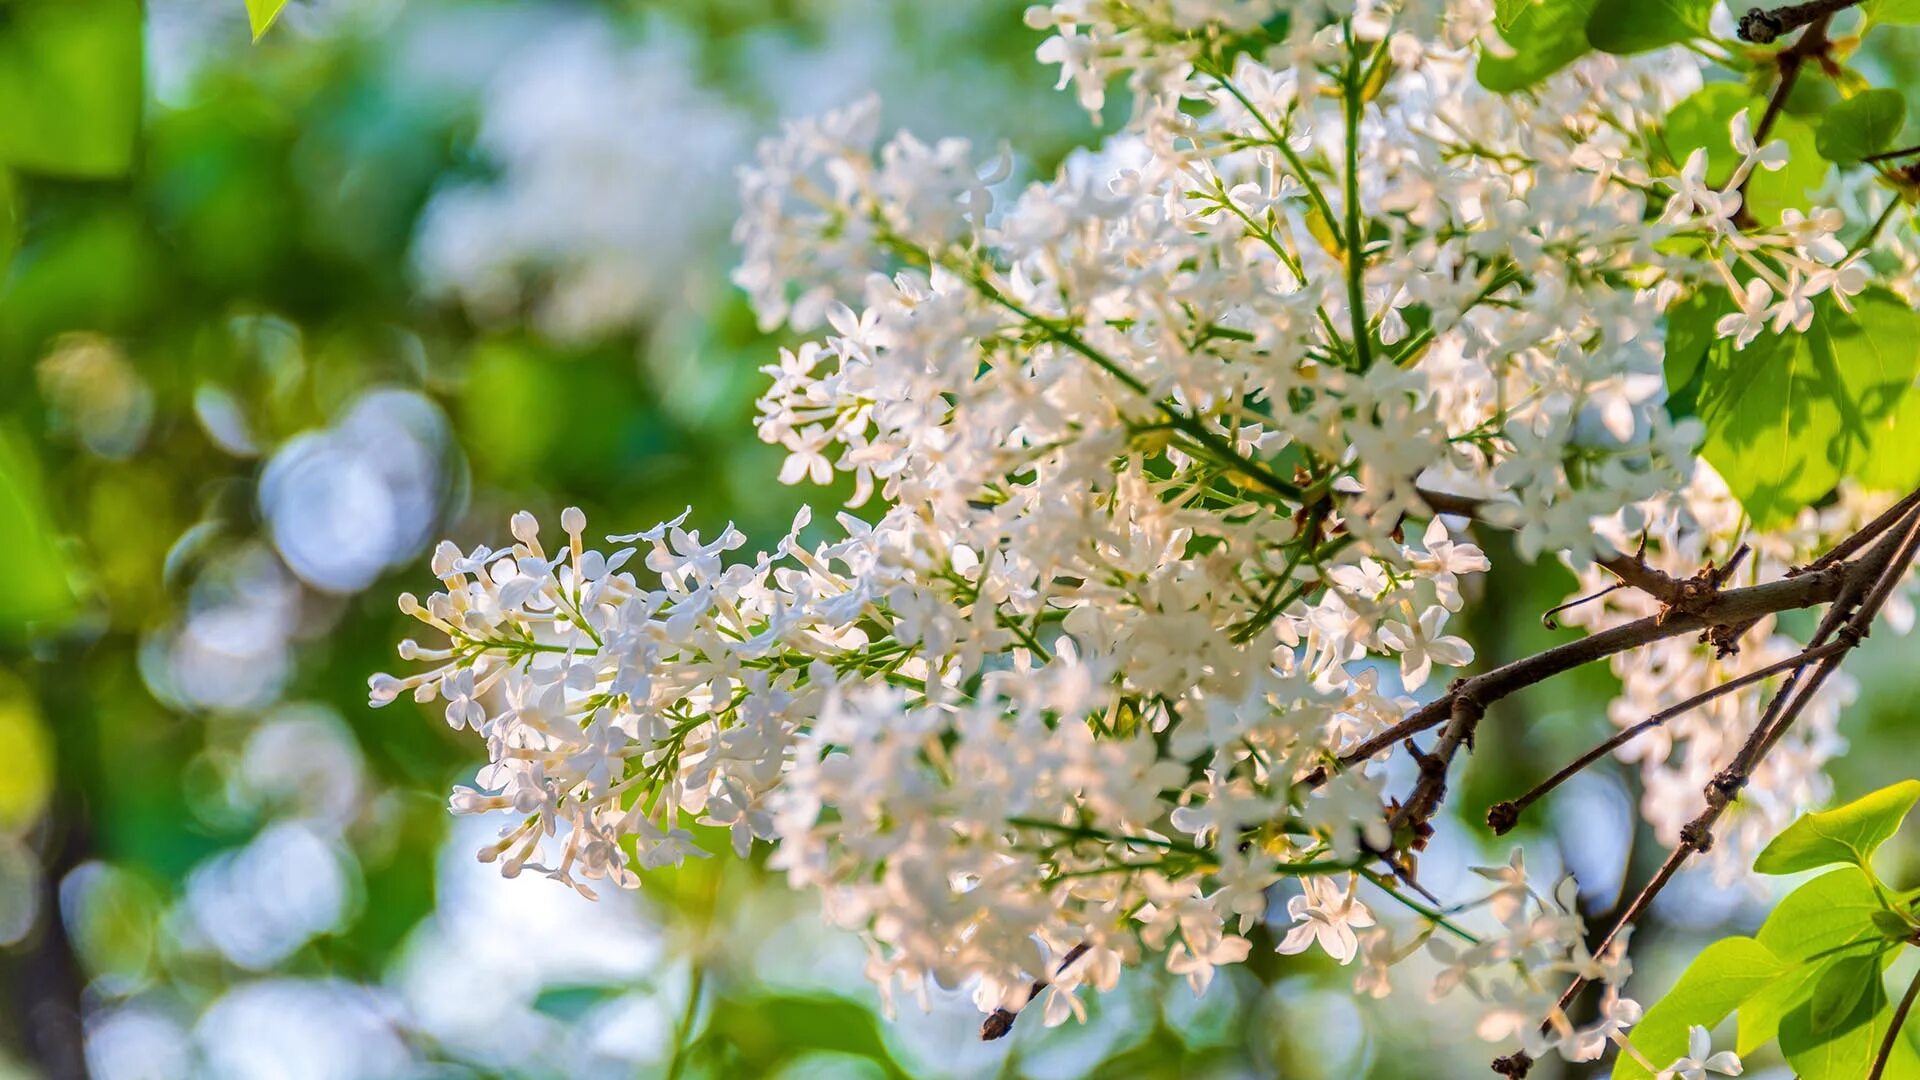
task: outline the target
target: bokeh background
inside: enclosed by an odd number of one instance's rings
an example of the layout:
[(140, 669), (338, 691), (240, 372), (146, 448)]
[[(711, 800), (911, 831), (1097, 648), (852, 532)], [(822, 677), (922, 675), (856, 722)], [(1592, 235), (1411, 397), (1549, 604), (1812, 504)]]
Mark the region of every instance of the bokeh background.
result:
[[(1421, 1077), (1480, 1074), (1489, 1053), (1415, 986), (1379, 1005), (1351, 993), (1351, 971), (1261, 948), (1199, 998), (1160, 971), (1131, 971), (1082, 1026), (1022, 1025), (1008, 1041), (983, 1046), (964, 995), (882, 1019), (857, 939), (828, 929), (756, 859), (712, 858), (594, 903), (533, 876), (508, 882), (472, 858), (490, 823), (449, 818), (444, 793), (477, 768), (479, 747), (409, 703), (371, 713), (363, 688), (403, 632), (392, 596), (428, 584), (424, 554), (436, 539), (497, 540), (511, 511), (581, 505), (605, 531), (637, 530), (693, 504), (695, 524), (777, 537), (799, 503), (843, 498), (773, 484), (779, 454), (752, 438), (752, 402), (776, 350), (727, 283), (736, 168), (778, 123), (881, 91), (889, 125), (1009, 145), (1028, 178), (1102, 137), (1033, 57), (1018, 0), (670, 0), (654, 3), (295, 1), (262, 43), (250, 44), (242, 0), (0, 0), (0, 1077), (618, 1077), (678, 1075), (817, 1077)], [(1600, 734), (1611, 677), (1594, 669), (1500, 704), (1458, 806), (1479, 807), (1520, 790)], [(1634, 825), (1632, 781), (1603, 769), (1568, 787), (1525, 840), (1536, 872), (1577, 869), (1590, 913), (1618, 904), (1623, 864), (1642, 875), (1659, 854)], [(1835, 784), (1846, 795), (1917, 772), (1907, 737), (1918, 675), (1900, 640), (1873, 643)], [(1766, 896), (1689, 878), (1663, 898), (1641, 940), (1642, 985), (1658, 989), (1711, 934), (1758, 921)], [(1509, 658), (1555, 639), (1538, 618), (1570, 589), (1570, 574), (1541, 566), (1469, 609), (1482, 658)], [(1443, 895), (1475, 895), (1459, 864), (1505, 861), (1505, 849), (1459, 821), (1441, 832), (1426, 883)], [(1920, 883), (1911, 846), (1889, 876)]]

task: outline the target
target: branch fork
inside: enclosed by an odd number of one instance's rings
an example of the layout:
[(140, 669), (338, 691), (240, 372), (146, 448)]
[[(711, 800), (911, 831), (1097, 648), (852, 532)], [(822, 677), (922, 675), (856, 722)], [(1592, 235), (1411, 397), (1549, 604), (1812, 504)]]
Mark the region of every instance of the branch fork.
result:
[[(1395, 803), (1391, 820), (1396, 841), (1407, 845), (1401, 855), (1381, 854), (1391, 867), (1423, 846), (1445, 793), (1448, 767), (1462, 745), (1471, 750), (1474, 731), (1490, 703), (1575, 667), (1682, 633), (1697, 632), (1723, 655), (1733, 650), (1744, 633), (1769, 614), (1824, 605), (1829, 607), (1805, 649), (1794, 656), (1725, 682), (1619, 732), (1522, 797), (1493, 805), (1486, 822), (1497, 835), (1512, 830), (1529, 804), (1638, 734), (1724, 694), (1782, 674), (1786, 676), (1734, 759), (1706, 784), (1704, 809), (1682, 828), (1678, 842), (1656, 873), (1624, 909), (1594, 951), (1603, 953), (1636, 921), (1692, 855), (1714, 848), (1714, 826), (1743, 790), (1758, 765), (1785, 734), (1846, 656), (1864, 640), (1889, 597), (1910, 570), (1920, 549), (1920, 493), (1917, 489), (1811, 563), (1791, 570), (1779, 580), (1730, 590), (1726, 584), (1750, 552), (1743, 544), (1722, 567), (1710, 563), (1691, 577), (1677, 578), (1648, 564), (1643, 550), (1599, 562), (1627, 587), (1638, 588), (1661, 603), (1658, 614), (1595, 633), (1452, 684), (1444, 695), (1302, 778), (1309, 788), (1325, 783), (1332, 768), (1351, 768), (1403, 743), (1418, 765), (1419, 776), (1404, 803)], [(1762, 127), (1770, 125), (1804, 57), (1823, 53), (1831, 14), (1851, 4), (1824, 0), (1771, 13), (1812, 29), (1779, 55), (1783, 76)], [(1479, 499), (1421, 491), (1433, 513), (1478, 518)], [(1524, 1078), (1535, 1062), (1523, 1050), (1492, 1061), (1494, 1073)], [(1559, 998), (1555, 1012), (1562, 1013), (1588, 981), (1577, 976)], [(1413, 736), (1445, 724), (1432, 752), (1420, 750)], [(1903, 1005), (1910, 1008), (1920, 980)]]
[[(1827, 573), (1837, 568), (1844, 571), (1840, 590), (1808, 645), (1732, 761), (1707, 784), (1704, 809), (1682, 828), (1680, 840), (1656, 873), (1620, 914), (1594, 952), (1605, 951), (1637, 920), (1693, 854), (1711, 850), (1714, 842), (1713, 826), (1737, 798), (1758, 765), (1785, 734), (1850, 651), (1866, 638), (1889, 597), (1910, 570), (1920, 545), (1920, 492), (1916, 492), (1835, 548), (1806, 573)], [(1577, 976), (1559, 998), (1556, 1008), (1563, 1011), (1588, 981)], [(1872, 546), (1858, 560), (1841, 563), (1834, 552), (1857, 550), (1870, 541)]]
[(1717, 566), (1711, 560), (1698, 572), (1688, 578), (1676, 578), (1648, 564), (1644, 558), (1644, 539), (1641, 548), (1632, 555), (1600, 560), (1598, 564), (1620, 579), (1622, 583), (1636, 588), (1660, 601), (1663, 607), (1659, 617), (1663, 622), (1674, 613), (1705, 614), (1720, 593), (1723, 586), (1750, 553), (1746, 544), (1738, 548), (1724, 566)]

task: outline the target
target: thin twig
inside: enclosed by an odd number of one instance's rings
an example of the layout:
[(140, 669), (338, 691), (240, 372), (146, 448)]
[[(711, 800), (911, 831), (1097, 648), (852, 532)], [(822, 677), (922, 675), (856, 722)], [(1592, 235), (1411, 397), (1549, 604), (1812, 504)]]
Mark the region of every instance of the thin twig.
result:
[[(1830, 12), (1813, 18), (1807, 25), (1808, 29), (1797, 41), (1777, 53), (1776, 58), (1780, 71), (1780, 80), (1769, 99), (1761, 119), (1754, 132), (1755, 143), (1763, 143), (1781, 114), (1806, 57), (1823, 53), (1828, 43), (1826, 30), (1832, 16)], [(1759, 10), (1755, 8), (1742, 22), (1743, 31), (1748, 22)], [(1797, 4), (1796, 8), (1810, 6)], [(1840, 7), (1851, 6), (1848, 2)]]
[(1604, 597), (1622, 588), (1628, 587), (1625, 582), (1616, 582), (1597, 591), (1574, 599), (1556, 606), (1543, 613), (1541, 621), (1544, 628), (1550, 630), (1560, 629), (1560, 625), (1554, 616), (1560, 613)]
[[(981, 1023), (980, 1036), (981, 1041), (991, 1041), (1003, 1038), (1010, 1033), (1020, 1012), (1001, 1007), (996, 1009)], [(1053, 978), (1057, 978), (1090, 949), (1089, 943), (1082, 942), (1072, 947), (1065, 955), (1054, 971)], [(1051, 984), (1048, 979), (1039, 979), (1032, 984), (1027, 999), (1027, 1005), (1038, 998)]]
[(1485, 704), (1463, 687), (1466, 680), (1459, 680), (1449, 693), (1449, 721), (1431, 753), (1422, 753), (1409, 739), (1408, 748), (1419, 764), (1419, 777), (1405, 802), (1392, 817), (1389, 828), (1397, 835), (1402, 828), (1411, 828), (1415, 834), (1409, 846), (1416, 849), (1424, 847), (1426, 835), (1432, 828), (1427, 824), (1444, 799), (1449, 766), (1462, 745), (1471, 749), (1475, 731), (1485, 712)]
[(1863, 163), (1872, 163), (1916, 154), (1920, 154), (1920, 144), (1895, 150), (1891, 150), (1865, 156), (1860, 159)]
[(1847, 648), (1845, 642), (1829, 642), (1715, 686), (1651, 715), (1639, 723), (1622, 730), (1585, 753), (1565, 767), (1518, 798), (1496, 804), (1488, 810), (1488, 824), (1498, 836), (1511, 830), (1528, 807), (1566, 781), (1643, 733), (1715, 699), (1785, 671), (1796, 670)]
[(1916, 490), (1894, 504), (1803, 569), (1815, 570), (1841, 562), (1878, 537), (1920, 503), (1920, 490)]
[[(1414, 711), (1403, 721), (1363, 742), (1338, 758), (1343, 767), (1370, 759), (1404, 740), (1445, 722), (1451, 714), (1452, 699), (1460, 693), (1472, 694), (1482, 705), (1489, 705), (1527, 687), (1587, 663), (1671, 637), (1702, 631), (1719, 624), (1737, 624), (1781, 611), (1811, 607), (1835, 600), (1848, 578), (1844, 567), (1829, 566), (1775, 581), (1716, 593), (1700, 610), (1652, 616), (1603, 630), (1460, 681), (1442, 697)], [(1325, 781), (1323, 776), (1307, 778), (1313, 785)]]
[[(1846, 586), (1809, 645), (1822, 646), (1830, 634), (1843, 646), (1811, 668), (1797, 668), (1778, 692), (1732, 762), (1713, 778), (1706, 790), (1706, 807), (1681, 829), (1681, 838), (1654, 876), (1618, 917), (1593, 953), (1602, 954), (1639, 918), (1692, 854), (1709, 851), (1714, 841), (1712, 829), (1762, 760), (1810, 703), (1822, 685), (1864, 637), (1894, 588), (1905, 576), (1920, 545), (1920, 513), (1910, 512), (1903, 528), (1891, 531), (1855, 563), (1847, 564)], [(1559, 998), (1556, 1008), (1563, 1011), (1587, 982), (1584, 977), (1576, 977)], [(1863, 592), (1860, 581), (1872, 581)]]

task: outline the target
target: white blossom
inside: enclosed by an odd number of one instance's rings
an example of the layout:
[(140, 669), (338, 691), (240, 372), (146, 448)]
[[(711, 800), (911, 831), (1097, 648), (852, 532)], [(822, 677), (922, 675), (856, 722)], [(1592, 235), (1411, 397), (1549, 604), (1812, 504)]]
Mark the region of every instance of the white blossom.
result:
[[(1053, 31), (1040, 53), (1091, 110), (1122, 80), (1135, 106), (1124, 132), (1048, 180), (1014, 189), (1008, 160), (956, 139), (883, 138), (875, 100), (789, 124), (743, 172), (737, 273), (761, 323), (813, 336), (770, 357), (755, 426), (785, 453), (783, 483), (852, 481), (865, 518), (799, 519), (765, 552), (689, 514), (593, 547), (572, 509), (551, 552), (531, 514), (514, 516), (509, 549), (436, 552), (440, 591), (401, 603), (437, 640), (401, 650), (422, 669), (369, 681), (374, 705), (409, 693), (482, 741), (489, 763), (452, 797), (455, 812), (515, 815), (481, 857), (575, 886), (643, 887), (646, 870), (700, 856), (687, 825), (723, 826), (736, 854), (770, 843), (769, 865), (820, 896), (824, 918), (864, 937), (882, 996), (966, 985), (983, 1010), (1019, 1012), (1044, 982), (1048, 1022), (1081, 1015), (1080, 987), (1111, 988), (1123, 968), (1151, 961), (1203, 990), (1288, 889), (1281, 951), (1361, 961), (1359, 991), (1387, 994), (1392, 965), (1422, 948), (1442, 966), (1428, 993), (1472, 1004), (1481, 1037), (1588, 1057), (1633, 1022), (1624, 945), (1590, 954), (1571, 878), (1541, 896), (1518, 852), (1467, 905), (1473, 928), (1426, 907), (1379, 867), (1404, 821), (1378, 761), (1328, 765), (1420, 707), (1413, 695), (1475, 659), (1450, 624), (1493, 563), (1428, 504), (1434, 491), (1468, 500), (1528, 558), (1559, 557), (1592, 593), (1610, 582), (1596, 564), (1642, 543), (1650, 565), (1682, 578), (1743, 543), (1776, 576), (1886, 503), (1849, 489), (1775, 539), (1754, 536), (1722, 480), (1695, 457), (1701, 425), (1667, 415), (1661, 318), (1682, 295), (1727, 287), (1741, 307), (1715, 328), (1738, 345), (1805, 329), (1816, 296), (1857, 296), (1873, 273), (1829, 242), (1838, 226), (1825, 210), (1748, 227), (1737, 182), (1717, 182), (1700, 150), (1673, 175), (1656, 151), (1662, 117), (1701, 80), (1698, 56), (1587, 56), (1521, 96), (1489, 93), (1474, 76), (1494, 15), (1486, 1), (1290, 5), (1285, 35), (1224, 62), (1206, 44), (1265, 32), (1273, 3), (1069, 1), (1030, 9), (1028, 23)], [(1670, 845), (1756, 716), (1759, 686), (1714, 701), (1621, 748), (1645, 777), (1644, 815)], [(1754, 775), (1709, 858), (1726, 873), (1801, 807), (1820, 799), (1849, 683), (1836, 677)], [(1607, 717), (1623, 726), (1797, 648), (1764, 618), (1730, 656), (1684, 634), (1612, 659), (1623, 686)], [(1653, 596), (1619, 588), (1563, 616), (1593, 631), (1660, 614)], [(1614, 990), (1600, 1025), (1577, 1030), (1553, 1003), (1572, 977), (1602, 979)], [(1727, 132), (1746, 172), (1783, 163), (1739, 116)], [(1337, 74), (1377, 60), (1382, 79), (1360, 99)]]
[(1689, 1032), (1689, 1049), (1687, 1054), (1677, 1059), (1658, 1074), (1661, 1080), (1707, 1080), (1709, 1072), (1727, 1076), (1742, 1075), (1743, 1065), (1733, 1051), (1712, 1052), (1710, 1034), (1705, 1027), (1694, 1025)]

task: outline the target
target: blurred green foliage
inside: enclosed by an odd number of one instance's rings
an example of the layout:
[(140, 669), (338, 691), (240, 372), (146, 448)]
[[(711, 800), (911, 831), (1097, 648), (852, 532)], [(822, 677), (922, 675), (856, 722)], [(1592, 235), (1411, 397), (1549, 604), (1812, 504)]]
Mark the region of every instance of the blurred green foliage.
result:
[[(234, 805), (230, 786), (258, 711), (183, 708), (150, 692), (155, 637), (189, 611), (205, 578), (266, 530), (255, 487), (273, 449), (326, 424), (367, 388), (398, 385), (424, 393), (453, 417), (463, 452), (441, 525), (465, 544), (495, 539), (511, 509), (580, 503), (607, 525), (647, 524), (697, 502), (701, 522), (734, 519), (759, 536), (784, 528), (801, 494), (769, 484), (778, 455), (751, 438), (752, 401), (773, 348), (733, 298), (674, 342), (673, 379), (661, 381), (645, 324), (589, 341), (555, 342), (517, 325), (476, 326), (457, 307), (420, 300), (409, 252), (422, 208), (440, 182), (487, 171), (472, 158), (476, 102), (414, 94), (394, 47), (416, 24), (297, 34), (282, 25), (257, 48), (223, 32), (181, 96), (161, 102), (148, 91), (150, 14), (133, 0), (10, 0), (0, 13), (0, 309), (0, 529), (10, 548), (0, 567), (0, 743), (9, 748), (0, 791), (0, 831), (38, 854), (39, 928), (0, 953), (0, 987), (12, 1002), (90, 988), (86, 1008), (156, 1000), (188, 1019), (256, 976), (179, 935), (192, 876), (257, 835), (272, 818)], [(475, 767), (470, 748), (421, 710), (368, 711), (363, 686), (405, 631), (390, 597), (425, 573), (415, 569), (354, 596), (322, 599), (325, 633), (295, 641), (296, 663), (280, 697), (327, 706), (348, 724), (383, 803), (376, 824), (352, 834), (352, 899), (345, 919), (273, 966), (277, 973), (381, 983), (441, 899), (435, 865), (449, 828), (443, 793)], [(771, 1071), (823, 1049), (872, 1060), (901, 1076), (869, 1001), (758, 990), (748, 971), (717, 972), (701, 1058)], [(785, 3), (687, 4), (665, 14), (694, 28), (714, 67), (742, 35), (819, 33), (805, 12)], [(652, 911), (669, 927), (711, 920), (715, 880), (703, 865), (648, 882)], [(151, 399), (134, 438), (105, 452), (85, 436), (102, 400)], [(0, 1007), (0, 1056), (60, 1071), (26, 1013)], [(536, 1000), (541, 1013), (577, 1019), (623, 986), (556, 987)], [(1031, 37), (954, 42), (1046, 81), (1026, 60)], [(205, 413), (210, 386), (260, 453), (234, 453)], [(579, 12), (533, 4), (527, 17), (557, 21)], [(76, 982), (54, 986), (34, 973), (65, 965)], [(247, 3), (256, 32), (281, 5)], [(718, 251), (692, 273), (722, 272), (728, 255)], [(640, 27), (663, 11), (612, 12)], [(498, 1068), (468, 1059), (456, 1071), (487, 1075)]]

